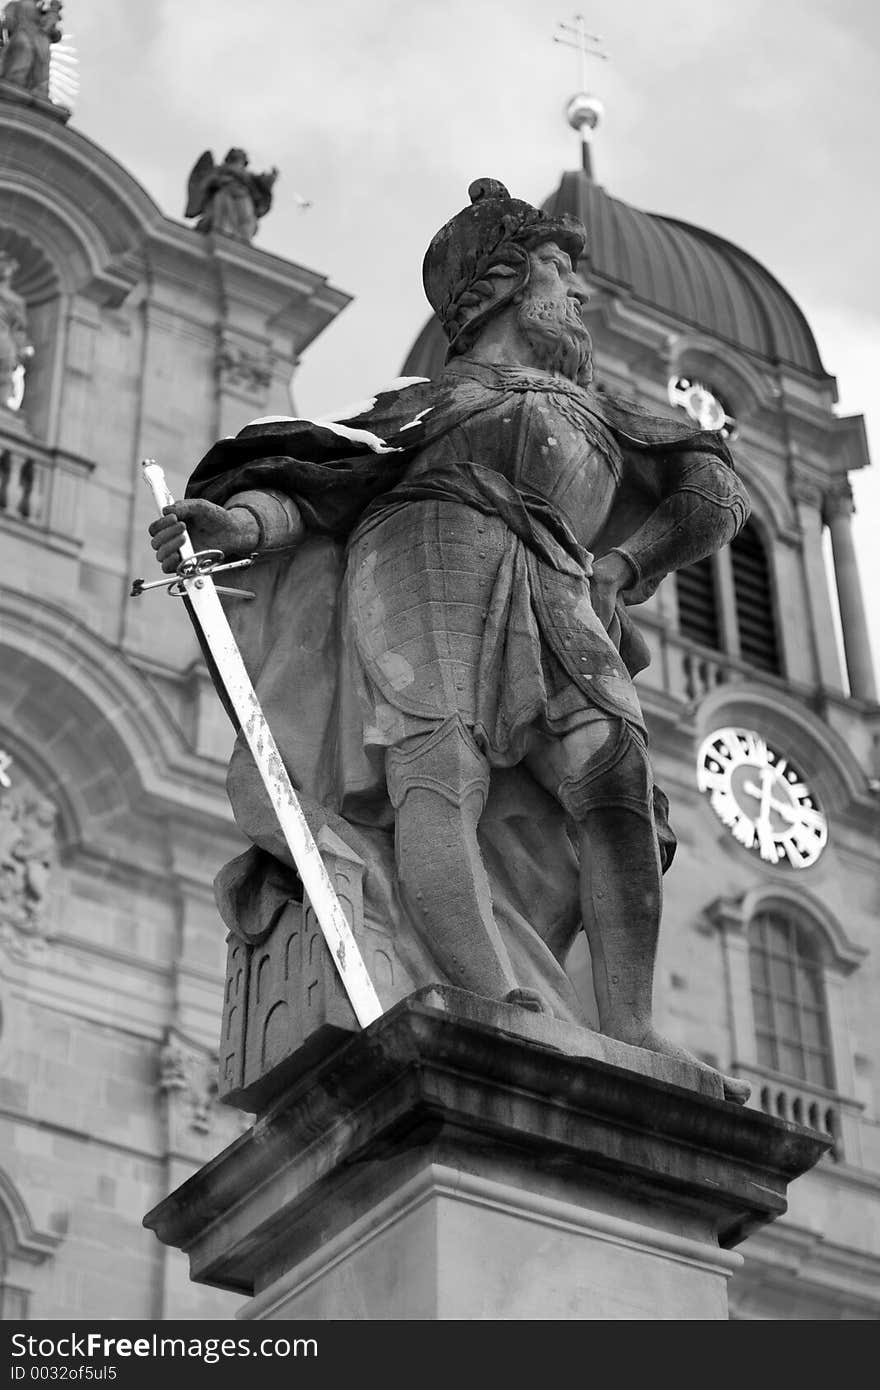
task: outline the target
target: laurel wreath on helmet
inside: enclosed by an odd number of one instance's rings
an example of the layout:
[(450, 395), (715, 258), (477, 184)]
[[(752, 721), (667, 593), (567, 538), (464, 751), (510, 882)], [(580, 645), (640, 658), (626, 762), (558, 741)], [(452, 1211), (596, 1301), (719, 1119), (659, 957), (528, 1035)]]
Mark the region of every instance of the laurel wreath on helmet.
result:
[(457, 329), (465, 312), (493, 295), (498, 277), (510, 277), (522, 270), (528, 261), (527, 250), (520, 240), (524, 234), (533, 229), (537, 220), (534, 216), (507, 214), (500, 219), (497, 238), (477, 259), (468, 272), (452, 285), (440, 308), (440, 319), (447, 331)]

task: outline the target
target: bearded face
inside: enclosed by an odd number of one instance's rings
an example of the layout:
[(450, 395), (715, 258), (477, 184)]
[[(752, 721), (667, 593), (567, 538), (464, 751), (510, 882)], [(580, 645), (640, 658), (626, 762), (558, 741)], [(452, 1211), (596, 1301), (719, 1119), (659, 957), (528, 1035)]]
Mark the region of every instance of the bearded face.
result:
[(579, 303), (572, 296), (562, 295), (546, 298), (528, 293), (518, 311), (517, 320), (518, 328), (527, 341), (541, 370), (558, 373), (584, 387), (588, 386), (593, 377), (592, 356), (592, 340), (582, 318)]

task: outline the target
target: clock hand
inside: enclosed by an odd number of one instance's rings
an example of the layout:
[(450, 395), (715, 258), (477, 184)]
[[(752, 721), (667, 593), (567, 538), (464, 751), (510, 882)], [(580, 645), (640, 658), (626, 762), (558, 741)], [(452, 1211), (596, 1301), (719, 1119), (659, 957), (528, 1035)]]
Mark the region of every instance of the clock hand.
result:
[(745, 782), (743, 785), (743, 790), (746, 794), (754, 797), (759, 800), (762, 798), (763, 792), (763, 788), (760, 788), (752, 782)]
[(746, 782), (743, 786), (743, 792), (760, 800), (760, 809), (756, 818), (758, 823), (769, 821), (769, 811), (772, 799), (771, 775), (769, 769), (763, 768), (760, 770), (761, 780), (761, 787), (759, 788), (752, 782)]
[[(766, 805), (793, 826), (799, 820), (804, 820), (809, 814), (809, 809), (804, 806), (792, 806), (783, 801), (777, 801), (776, 796), (771, 796)], [(753, 783), (743, 783), (742, 790), (749, 796), (762, 796), (762, 791)], [(819, 819), (814, 811), (812, 814), (815, 819)]]
[(775, 844), (770, 817), (770, 807), (772, 803), (772, 772), (766, 768), (761, 768), (761, 777), (760, 802), (760, 808), (756, 822), (759, 844), (762, 857), (774, 863), (778, 861), (779, 856)]
[[(775, 799), (771, 795), (767, 801), (767, 808), (775, 811), (785, 819), (793, 823), (798, 819), (799, 813), (793, 808)], [(746, 782), (743, 786), (743, 792), (762, 801), (762, 814), (764, 809), (763, 787), (759, 789), (754, 783)]]

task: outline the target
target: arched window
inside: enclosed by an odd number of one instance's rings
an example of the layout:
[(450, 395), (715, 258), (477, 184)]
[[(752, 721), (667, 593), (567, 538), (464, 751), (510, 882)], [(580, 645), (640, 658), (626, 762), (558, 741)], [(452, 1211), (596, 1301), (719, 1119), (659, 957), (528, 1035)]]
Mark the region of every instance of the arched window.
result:
[(748, 933), (750, 977), (758, 1064), (800, 1080), (832, 1090), (835, 1084), (832, 1062), (822, 959), (815, 936), (799, 922), (793, 912), (774, 907), (762, 909), (752, 918)]
[(833, 1142), (832, 1156), (858, 1166), (862, 1160), (863, 1104), (856, 1098), (856, 1081), (846, 1005), (847, 979), (867, 957), (868, 949), (850, 939), (840, 923), (813, 894), (795, 885), (778, 892), (757, 887), (735, 898), (719, 898), (709, 907), (709, 915), (721, 932), (729, 992), (732, 1057), (735, 1073), (752, 1082), (752, 1103), (769, 1114), (824, 1132)]
[(62, 1238), (58, 1232), (42, 1232), (34, 1228), (27, 1209), (16, 1187), (4, 1172), (0, 1169), (0, 1321), (25, 1321), (31, 1316), (31, 1297), (37, 1277), (36, 1272), (38, 1267), (53, 1256)]

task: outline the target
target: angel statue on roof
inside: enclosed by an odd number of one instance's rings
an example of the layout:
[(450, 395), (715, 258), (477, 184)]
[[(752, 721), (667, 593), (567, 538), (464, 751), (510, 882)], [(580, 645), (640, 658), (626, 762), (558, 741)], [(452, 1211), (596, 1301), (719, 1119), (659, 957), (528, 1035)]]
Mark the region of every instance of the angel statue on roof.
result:
[(228, 151), (222, 164), (216, 164), (211, 151), (205, 151), (196, 162), (189, 177), (187, 202), (184, 217), (199, 217), (195, 230), (204, 233), (217, 233), (250, 242), (257, 231), (258, 220), (268, 212), (272, 202), (272, 190), (279, 171), (274, 167), (267, 173), (254, 173), (248, 169), (248, 156), (242, 148), (234, 147)]

